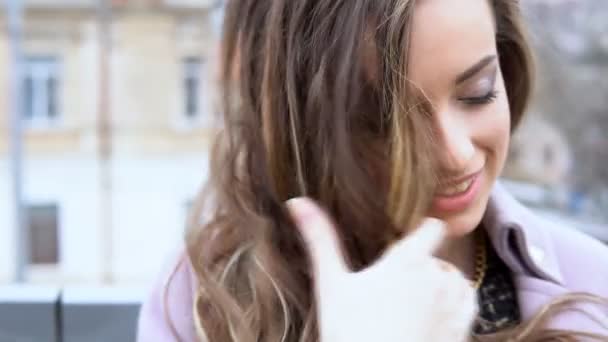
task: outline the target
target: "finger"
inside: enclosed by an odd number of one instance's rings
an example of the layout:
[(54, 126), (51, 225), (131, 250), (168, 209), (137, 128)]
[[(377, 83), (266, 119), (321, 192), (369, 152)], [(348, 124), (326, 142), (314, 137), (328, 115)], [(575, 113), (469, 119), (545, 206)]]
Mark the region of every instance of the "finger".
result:
[(421, 226), (405, 237), (403, 244), (410, 245), (406, 247), (410, 250), (420, 254), (431, 255), (442, 243), (445, 237), (446, 229), (445, 224), (443, 221), (433, 218), (426, 218)]
[(445, 235), (445, 226), (442, 221), (431, 218), (427, 218), (420, 227), (408, 235), (391, 246), (383, 258), (386, 262), (390, 262), (394, 261), (398, 264), (402, 266), (404, 261), (415, 257), (430, 256), (441, 243)]
[(444, 272), (453, 272), (457, 271), (456, 267), (452, 264), (443, 260), (439, 259), (437, 259), (437, 263), (438, 263), (440, 269)]
[(470, 285), (468, 280), (459, 272), (442, 272), (442, 286), (436, 297), (436, 306), (442, 308), (439, 320), (444, 322), (443, 327), (454, 337), (461, 335), (459, 338), (454, 338), (454, 341), (467, 341), (461, 337), (470, 331), (473, 322), (477, 314), (477, 293)]
[(335, 227), (328, 216), (321, 208), (308, 198), (302, 197), (289, 200), (285, 203), (299, 231), (303, 237), (314, 267), (320, 278), (324, 279), (328, 276), (335, 276), (336, 274), (348, 272), (341, 250)]
[(470, 334), (475, 317), (477, 317), (477, 304), (476, 293), (473, 288), (468, 285), (468, 281), (461, 276), (458, 272), (440, 272), (441, 285), (438, 292), (435, 293), (434, 307), (437, 308), (434, 319), (443, 329), (433, 330), (432, 337), (428, 340), (437, 341), (467, 341), (466, 336)]

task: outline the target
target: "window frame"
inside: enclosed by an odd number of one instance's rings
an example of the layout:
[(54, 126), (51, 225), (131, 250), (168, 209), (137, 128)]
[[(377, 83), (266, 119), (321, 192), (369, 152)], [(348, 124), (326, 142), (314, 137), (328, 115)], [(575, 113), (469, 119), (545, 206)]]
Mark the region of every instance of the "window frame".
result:
[[(59, 126), (63, 117), (63, 103), (62, 99), (63, 69), (61, 59), (55, 55), (32, 54), (24, 56), (22, 80), (23, 100), (22, 118), (28, 128), (41, 128), (45, 129)], [(30, 85), (28, 90), (26, 87), (28, 80)]]

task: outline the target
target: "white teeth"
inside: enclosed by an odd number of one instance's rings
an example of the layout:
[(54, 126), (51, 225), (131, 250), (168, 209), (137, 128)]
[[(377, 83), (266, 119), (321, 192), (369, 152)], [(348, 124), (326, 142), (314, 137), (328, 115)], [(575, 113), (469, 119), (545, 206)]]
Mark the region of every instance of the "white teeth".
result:
[(469, 178), (469, 180), (462, 182), (458, 184), (447, 187), (442, 188), (440, 192), (438, 193), (441, 195), (450, 196), (464, 192), (468, 189), (471, 184), (473, 180)]

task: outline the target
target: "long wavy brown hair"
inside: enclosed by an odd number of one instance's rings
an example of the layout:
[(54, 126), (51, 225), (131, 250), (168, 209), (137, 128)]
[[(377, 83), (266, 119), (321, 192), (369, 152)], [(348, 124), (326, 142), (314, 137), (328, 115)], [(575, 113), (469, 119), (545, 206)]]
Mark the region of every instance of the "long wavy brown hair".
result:
[[(406, 233), (399, 227), (414, 227), (426, 212), (436, 181), (432, 156), (433, 137), (429, 117), (429, 104), (407, 79), (408, 45), (415, 0), (229, 0), (226, 5), (220, 60), (221, 129), (212, 153), (210, 179), (196, 206), (187, 240), (188, 255), (200, 284), (194, 305), (195, 321), (200, 337), (211, 342), (297, 341), (304, 342), (319, 341), (311, 267), (300, 236), (284, 207), (284, 201), (297, 196), (310, 196), (326, 209), (335, 220), (347, 261), (354, 270), (361, 269), (375, 260), (390, 242)], [(513, 0), (489, 0), (495, 17), (497, 45), (511, 110), (512, 128), (516, 127), (524, 112), (532, 87), (532, 69), (529, 49), (521, 27), (518, 3)], [(534, 329), (524, 326), (508, 336), (530, 337)]]

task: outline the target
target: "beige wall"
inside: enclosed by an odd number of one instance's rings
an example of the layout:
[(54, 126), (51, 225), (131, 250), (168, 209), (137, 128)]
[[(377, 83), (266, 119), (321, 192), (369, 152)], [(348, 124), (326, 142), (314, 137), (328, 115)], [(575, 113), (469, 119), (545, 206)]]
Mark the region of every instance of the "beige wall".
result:
[(168, 115), (172, 112), (171, 101), (175, 96), (179, 85), (177, 76), (179, 72), (173, 41), (173, 18), (158, 14), (124, 14), (116, 23), (113, 30), (114, 40), (112, 64), (112, 112), (117, 114), (114, 121), (120, 132), (132, 132), (136, 130), (145, 131), (166, 126), (168, 122)]
[(162, 153), (182, 151), (186, 148), (206, 148), (206, 126), (189, 127), (183, 121), (181, 78), (182, 73), (181, 62), (184, 57), (201, 56), (204, 60), (210, 52), (208, 47), (209, 41), (205, 34), (204, 18), (196, 18), (199, 25), (193, 25), (192, 21), (178, 21), (176, 17), (151, 13), (149, 14), (126, 14), (120, 18), (114, 27), (113, 33), (116, 38), (112, 62), (112, 111), (115, 115), (117, 153), (150, 153), (157, 151)]
[[(134, 10), (117, 12), (114, 16), (111, 30), (112, 50), (110, 60), (111, 109), (114, 131), (114, 148), (117, 153), (138, 153), (149, 154), (186, 151), (203, 151), (208, 147), (209, 125), (204, 122), (191, 123), (184, 121), (182, 115), (181, 60), (186, 57), (200, 56), (204, 60), (208, 59), (215, 45), (206, 12), (199, 10), (190, 12)], [(26, 151), (31, 154), (81, 153), (88, 154), (95, 153), (96, 122), (98, 113), (99, 75), (99, 58), (98, 29), (95, 14), (91, 12), (47, 12), (38, 10), (27, 15), (25, 22), (23, 49), (25, 54), (42, 54), (59, 56), (62, 62), (61, 105), (61, 120), (59, 126), (49, 129), (26, 129)], [(0, 101), (0, 156), (7, 153), (8, 115), (7, 108), (8, 44), (6, 35), (0, 35)], [(201, 95), (202, 103), (209, 103), (206, 96), (211, 92), (210, 85), (206, 85)], [(208, 67), (203, 73), (211, 73)]]

